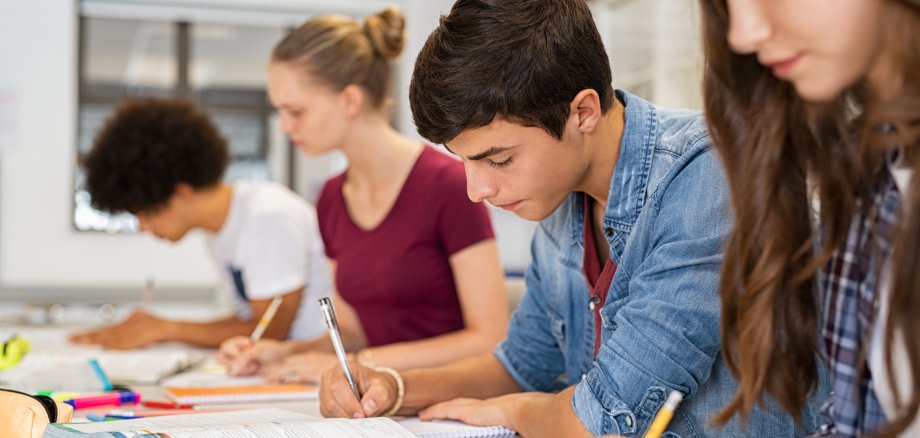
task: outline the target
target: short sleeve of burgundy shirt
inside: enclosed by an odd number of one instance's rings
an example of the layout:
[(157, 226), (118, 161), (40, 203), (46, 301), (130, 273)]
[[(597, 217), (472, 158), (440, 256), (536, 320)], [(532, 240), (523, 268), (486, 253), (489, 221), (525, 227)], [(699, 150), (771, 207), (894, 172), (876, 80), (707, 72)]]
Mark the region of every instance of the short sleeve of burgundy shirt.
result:
[(470, 246), (494, 237), (488, 213), (484, 205), (471, 202), (467, 196), (464, 170), (461, 162), (425, 146), (411, 171), (392, 209), (374, 229), (366, 230), (357, 226), (349, 215), (342, 192), (345, 174), (339, 175), (326, 182), (316, 203), (320, 230), (328, 257), (336, 262), (336, 287), (341, 296), (355, 308), (370, 346), (422, 339), (463, 329), (463, 319), (449, 257)]

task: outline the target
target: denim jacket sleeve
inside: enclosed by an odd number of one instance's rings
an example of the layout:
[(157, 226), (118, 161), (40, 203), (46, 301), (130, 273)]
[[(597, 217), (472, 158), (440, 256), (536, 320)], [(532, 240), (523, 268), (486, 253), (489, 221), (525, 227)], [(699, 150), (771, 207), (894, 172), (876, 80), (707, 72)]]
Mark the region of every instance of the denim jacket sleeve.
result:
[(731, 226), (728, 192), (718, 158), (714, 152), (703, 147), (683, 156), (660, 182), (637, 220), (625, 247), (610, 295), (601, 313), (603, 343), (592, 369), (576, 389), (571, 403), (576, 413), (592, 434), (632, 434), (647, 428), (670, 390), (677, 390), (692, 399), (700, 385), (708, 380), (715, 361), (720, 353), (719, 317), (720, 311), (718, 288), (723, 245)]
[(532, 251), (532, 260), (525, 274), (526, 291), (512, 316), (506, 339), (499, 345), (495, 352), (498, 359), (523, 391), (553, 391), (560, 390), (566, 386), (560, 376), (565, 371), (564, 358), (558, 341), (562, 328), (554, 326), (553, 321), (547, 317), (548, 308), (546, 292), (540, 274), (540, 262), (536, 248), (544, 244), (543, 240), (552, 238), (539, 226), (531, 243)]

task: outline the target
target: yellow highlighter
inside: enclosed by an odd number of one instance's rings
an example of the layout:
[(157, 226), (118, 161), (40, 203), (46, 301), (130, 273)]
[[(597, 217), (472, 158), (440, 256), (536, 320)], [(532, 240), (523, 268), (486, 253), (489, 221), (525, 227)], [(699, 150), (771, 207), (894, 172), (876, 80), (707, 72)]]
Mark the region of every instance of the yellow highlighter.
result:
[(671, 391), (664, 404), (658, 412), (649, 428), (643, 437), (644, 438), (659, 438), (661, 434), (665, 431), (675, 411), (682, 400), (683, 394), (678, 391)]

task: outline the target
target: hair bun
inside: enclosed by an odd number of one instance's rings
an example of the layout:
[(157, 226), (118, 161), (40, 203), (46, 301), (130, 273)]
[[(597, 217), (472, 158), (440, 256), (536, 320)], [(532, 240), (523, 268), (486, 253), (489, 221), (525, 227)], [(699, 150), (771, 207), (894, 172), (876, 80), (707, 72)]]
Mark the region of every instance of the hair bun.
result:
[(403, 50), (405, 43), (405, 19), (402, 13), (396, 7), (389, 7), (381, 11), (365, 18), (364, 26), (364, 30), (370, 40), (375, 52), (385, 59), (394, 59), (398, 57)]

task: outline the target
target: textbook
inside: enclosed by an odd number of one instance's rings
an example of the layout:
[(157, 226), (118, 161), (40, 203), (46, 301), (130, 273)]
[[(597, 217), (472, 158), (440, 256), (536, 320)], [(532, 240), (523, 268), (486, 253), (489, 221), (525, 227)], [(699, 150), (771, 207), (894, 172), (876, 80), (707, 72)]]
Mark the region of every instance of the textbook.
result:
[(175, 438), (224, 438), (308, 437), (312, 436), (354, 438), (480, 438), (509, 437), (514, 435), (513, 431), (499, 427), (478, 427), (452, 421), (423, 422), (414, 417), (397, 421), (384, 417), (361, 419), (326, 419), (274, 408), (213, 413), (206, 413), (103, 422), (75, 424), (50, 424), (44, 434), (45, 438), (136, 438), (156, 436)]
[(220, 438), (319, 437), (366, 438), (414, 438), (413, 434), (389, 418), (351, 419), (325, 419), (273, 408), (227, 412), (179, 415), (128, 420), (75, 424), (51, 424), (45, 431), (43, 438), (123, 438), (160, 436), (174, 438)]
[(272, 402), (285, 401), (308, 400), (317, 398), (318, 391), (316, 386), (299, 384), (261, 384), (259, 385), (235, 386), (185, 387), (178, 387), (168, 386), (164, 387), (166, 396), (179, 404), (231, 404), (255, 402)]

